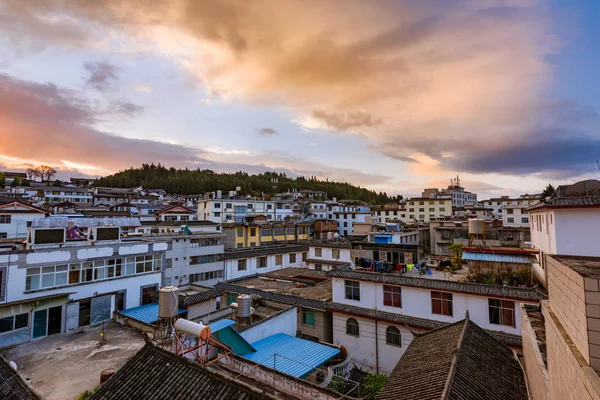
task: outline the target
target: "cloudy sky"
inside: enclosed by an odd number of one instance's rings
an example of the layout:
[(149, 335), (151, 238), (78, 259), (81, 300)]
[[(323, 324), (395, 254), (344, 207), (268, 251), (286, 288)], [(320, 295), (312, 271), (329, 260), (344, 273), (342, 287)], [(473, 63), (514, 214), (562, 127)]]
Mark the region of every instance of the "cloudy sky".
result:
[(600, 159), (599, 108), (600, 84), (600, 46), (597, 42), (600, 2), (557, 0), (405, 0), (401, 1), (307, 0), (297, 1), (95, 0), (0, 0), (0, 168), (19, 169), (43, 163), (57, 167), (65, 178), (73, 174), (102, 175), (147, 162), (255, 173), (268, 169), (344, 181), (395, 194), (417, 195), (423, 187), (443, 186), (458, 173), (468, 190), (476, 191), (481, 197), (538, 192), (549, 182), (558, 184), (599, 175), (596, 159)]

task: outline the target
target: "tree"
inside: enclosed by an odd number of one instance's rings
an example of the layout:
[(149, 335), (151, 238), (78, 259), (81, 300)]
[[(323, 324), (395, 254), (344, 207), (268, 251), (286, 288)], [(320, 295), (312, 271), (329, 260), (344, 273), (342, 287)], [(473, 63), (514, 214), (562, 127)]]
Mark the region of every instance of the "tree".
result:
[(48, 181), (50, 180), (56, 175), (57, 171), (52, 167), (46, 165), (42, 165), (37, 168), (40, 177), (41, 177), (42, 181)]
[(39, 172), (37, 168), (28, 168), (26, 171), (27, 178), (30, 180), (34, 180), (35, 178), (39, 177)]
[(448, 246), (450, 251), (453, 256), (458, 257), (462, 257), (463, 249), (463, 244), (458, 243), (456, 244), (452, 244)]
[(4, 172), (0, 172), (0, 187), (3, 187), (5, 184), (5, 176)]
[(10, 186), (14, 188), (15, 187), (19, 186), (21, 182), (22, 181), (18, 178), (14, 178)]
[(555, 191), (555, 188), (550, 184), (549, 183), (542, 193), (541, 198), (542, 196), (542, 200), (553, 195)]
[(24, 178), (21, 182), (21, 186), (27, 187), (32, 185), (31, 184), (29, 180), (25, 179)]

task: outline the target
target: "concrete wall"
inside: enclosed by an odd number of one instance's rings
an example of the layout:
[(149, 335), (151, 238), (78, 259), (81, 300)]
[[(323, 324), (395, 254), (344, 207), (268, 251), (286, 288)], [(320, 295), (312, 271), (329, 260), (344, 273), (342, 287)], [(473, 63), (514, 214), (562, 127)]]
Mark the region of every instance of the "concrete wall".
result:
[(402, 288), (402, 308), (386, 306), (383, 303), (383, 283), (360, 281), (360, 301), (345, 299), (344, 279), (332, 278), (333, 302), (351, 305), (367, 309), (375, 309), (392, 313), (451, 323), (459, 321), (465, 318), (467, 309), (471, 320), (484, 329), (486, 329), (521, 335), (520, 301), (515, 301), (515, 327), (493, 324), (489, 323), (489, 305), (488, 301), (490, 297), (457, 293), (453, 293), (453, 316), (445, 316), (432, 313), (431, 296), (431, 290), (404, 286)]
[[(0, 233), (6, 233), (8, 238), (26, 238), (28, 233), (27, 223), (32, 221), (35, 219), (44, 218), (46, 214), (42, 213), (14, 213), (10, 214), (5, 214), (11, 216), (11, 224), (0, 224)], [(0, 210), (0, 215), (2, 215), (2, 210)]]
[(238, 271), (238, 259), (225, 260), (225, 280), (228, 280), (240, 278), (258, 273), (264, 273), (271, 272), (289, 267), (302, 267), (302, 252), (291, 252), (296, 254), (296, 263), (289, 263), (289, 252), (279, 254), (282, 255), (282, 265), (276, 265), (276, 255), (267, 255), (267, 268), (257, 268), (257, 259), (260, 257), (250, 257), (246, 258), (246, 270), (242, 271)]
[[(377, 321), (377, 330), (375, 329), (376, 323), (374, 320), (352, 316), (340, 313), (333, 313), (333, 344), (345, 347), (352, 358), (352, 362), (361, 368), (371, 372), (377, 372), (389, 375), (414, 338), (412, 332), (403, 326), (395, 325), (400, 331), (401, 335), (401, 347), (386, 344), (386, 330), (388, 326), (393, 325), (385, 322)], [(355, 318), (359, 325), (359, 336), (357, 337), (346, 334), (346, 322), (350, 318)], [(375, 339), (377, 335), (377, 345)]]
[(600, 209), (595, 208), (591, 209), (564, 209), (554, 211), (554, 220), (556, 232), (556, 251), (549, 254), (560, 254), (590, 256), (600, 256), (600, 250), (597, 227), (600, 226)]
[(331, 329), (331, 313), (329, 312), (314, 310), (314, 326), (311, 326), (303, 324), (303, 309), (299, 308), (300, 312), (297, 313), (297, 329), (303, 334), (315, 337), (324, 342), (332, 343), (333, 337)]
[[(312, 243), (309, 247), (308, 256), (309, 259), (318, 259), (334, 261), (352, 262), (351, 253), (351, 248), (336, 248), (317, 245), (312, 245)], [(339, 251), (340, 258), (334, 258), (332, 254), (334, 249), (340, 250)], [(316, 256), (315, 252), (315, 248), (322, 248), (322, 256)]]
[(244, 339), (250, 343), (253, 343), (278, 333), (284, 333), (291, 336), (296, 336), (297, 326), (297, 307), (293, 307), (281, 312), (265, 320), (261, 323), (258, 323), (239, 333)]
[[(223, 254), (224, 250), (224, 245), (207, 246), (200, 246), (192, 247), (191, 239), (217, 238), (222, 235), (215, 235), (215, 237), (207, 236), (187, 237), (183, 236), (180, 238), (172, 239), (170, 249), (166, 251), (165, 258), (171, 260), (171, 268), (164, 269), (164, 274), (165, 284), (178, 285), (183, 285), (187, 284), (189, 275), (219, 270), (223, 270), (224, 266), (224, 261), (205, 264), (190, 265), (190, 258), (196, 256), (219, 254)], [(223, 279), (214, 279), (206, 282), (203, 284), (212, 285)]]
[[(553, 312), (556, 314), (567, 333), (585, 359), (587, 363), (590, 363), (586, 314), (586, 309), (584, 283), (584, 279), (578, 274), (552, 257), (547, 257), (548, 283), (548, 290)], [(598, 290), (597, 281), (595, 290)], [(600, 330), (600, 324), (597, 329)]]
[(600, 377), (587, 363), (585, 359), (578, 349), (572, 342), (566, 330), (552, 310), (552, 305), (543, 308), (546, 325), (547, 357), (548, 365), (548, 374), (550, 386), (550, 400), (574, 399), (579, 400), (600, 400)]
[(525, 368), (527, 383), (531, 396), (531, 400), (549, 400), (549, 387), (548, 372), (543, 360), (537, 341), (536, 336), (529, 319), (525, 311), (523, 306), (521, 306), (522, 343), (523, 349), (524, 368)]

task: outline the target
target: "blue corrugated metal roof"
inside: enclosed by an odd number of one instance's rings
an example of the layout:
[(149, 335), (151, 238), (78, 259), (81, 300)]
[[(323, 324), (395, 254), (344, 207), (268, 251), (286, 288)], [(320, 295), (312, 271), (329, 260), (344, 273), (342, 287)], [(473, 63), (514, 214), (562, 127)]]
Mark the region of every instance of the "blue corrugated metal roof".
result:
[[(128, 317), (142, 322), (148, 324), (152, 324), (158, 320), (158, 303), (152, 303), (120, 311), (122, 314)], [(187, 310), (179, 308), (177, 313), (180, 314), (187, 312)]]
[(500, 262), (505, 263), (510, 263), (529, 264), (536, 261), (534, 255), (519, 255), (499, 254), (481, 253), (463, 252), (462, 257), (463, 260), (480, 261)]
[(227, 327), (231, 326), (235, 324), (235, 321), (228, 319), (222, 319), (224, 320), (220, 320), (208, 325), (211, 330), (212, 333), (215, 333)]
[[(243, 355), (243, 357), (268, 367), (295, 377), (303, 377), (339, 353), (340, 350), (329, 346), (287, 335), (283, 333), (279, 333), (251, 344), (257, 351)], [(277, 354), (275, 363), (275, 354)]]

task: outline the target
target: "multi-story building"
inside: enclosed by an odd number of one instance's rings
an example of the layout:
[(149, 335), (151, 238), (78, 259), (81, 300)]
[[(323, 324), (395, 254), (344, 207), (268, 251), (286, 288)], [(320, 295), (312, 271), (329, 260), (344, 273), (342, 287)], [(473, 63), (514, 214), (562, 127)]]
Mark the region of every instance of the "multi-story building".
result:
[(207, 220), (219, 223), (227, 223), (242, 222), (245, 218), (254, 216), (263, 215), (269, 220), (277, 220), (276, 207), (276, 202), (272, 201), (255, 199), (239, 199), (217, 198), (211, 199), (203, 199), (198, 201), (197, 206), (197, 210), (198, 220)]
[(297, 242), (307, 241), (309, 237), (310, 224), (306, 223), (287, 223), (283, 221), (269, 222), (263, 217), (258, 217), (254, 218), (248, 218), (246, 223), (226, 223), (221, 225), (222, 232), (226, 235), (225, 242), (226, 249), (254, 247), (276, 243)]
[(26, 238), (33, 220), (43, 218), (49, 214), (48, 212), (44, 210), (19, 201), (11, 201), (11, 202), (0, 204), (0, 239), (5, 238)]
[(431, 198), (421, 197), (419, 198), (411, 198), (406, 201), (404, 212), (399, 212), (400, 218), (404, 223), (424, 222), (426, 223), (434, 219), (444, 219), (452, 216), (452, 199), (448, 198)]
[(306, 268), (319, 271), (328, 271), (335, 268), (340, 268), (352, 266), (352, 257), (351, 253), (352, 245), (348, 242), (311, 241), (309, 244), (308, 255), (308, 259), (306, 259)]
[(53, 186), (37, 187), (37, 193), (34, 199), (45, 203), (57, 203), (68, 202), (78, 204), (92, 204), (93, 198), (93, 189), (87, 188), (71, 187)]
[(0, 347), (8, 346), (98, 323), (111, 318), (113, 310), (121, 310), (153, 302), (161, 283), (161, 276), (165, 252), (169, 247), (169, 243), (161, 240), (148, 241), (143, 239), (121, 240), (120, 219), (112, 219), (108, 225), (106, 219), (90, 219), (86, 237), (74, 239), (67, 218), (45, 218), (34, 221), (26, 248), (0, 253), (0, 316), (2, 323)]
[(454, 207), (459, 207), (467, 205), (475, 205), (477, 202), (477, 195), (473, 193), (466, 191), (464, 187), (461, 186), (459, 176), (450, 180), (450, 185), (445, 189), (437, 190), (439, 189), (434, 188), (425, 189), (422, 194), (422, 197), (427, 198), (450, 198), (452, 203), (450, 204)]
[(464, 319), (467, 312), (473, 322), (490, 332), (500, 341), (513, 346), (519, 346), (521, 333), (520, 304), (537, 305), (545, 297), (534, 288), (510, 287), (434, 279), (410, 277), (397, 274), (339, 270), (333, 270), (327, 273), (332, 279), (332, 301), (327, 309), (333, 313), (333, 343), (346, 348), (352, 356), (352, 362), (366, 371), (389, 374), (417, 333), (441, 327)]
[(503, 211), (504, 207), (511, 206), (531, 206), (539, 203), (541, 199), (541, 195), (534, 195), (524, 194), (517, 198), (511, 198), (508, 196), (504, 196), (497, 198), (491, 198), (488, 200), (484, 200), (479, 203), (484, 206), (492, 209), (493, 216), (496, 218), (503, 218)]
[(328, 204), (328, 219), (335, 221), (338, 227), (338, 234), (342, 236), (348, 236), (353, 230), (353, 224), (356, 222), (361, 223), (365, 223), (368, 218), (372, 217), (372, 213), (367, 206), (361, 206), (338, 204)]
[(386, 204), (382, 206), (376, 206), (372, 209), (373, 215), (377, 223), (382, 224), (390, 223), (407, 222), (407, 215), (406, 208), (404, 204), (391, 203), (392, 204)]
[(321, 219), (327, 219), (328, 215), (327, 212), (327, 208), (328, 204), (325, 202), (311, 202), (310, 205), (311, 218), (316, 220)]
[(600, 256), (600, 249), (597, 231), (597, 227), (600, 226), (600, 181), (593, 181), (590, 180), (559, 188), (552, 197), (530, 207), (525, 210), (529, 215), (532, 247), (539, 250), (539, 263), (534, 264), (534, 270), (538, 279), (545, 285), (548, 277), (546, 269), (546, 257), (550, 254), (559, 254), (589, 256)]
[(529, 215), (523, 211), (530, 206), (524, 205), (507, 205), (502, 207), (502, 215), (503, 225), (509, 227), (529, 227)]
[(264, 246), (242, 249), (236, 249), (225, 251), (224, 255), (225, 263), (225, 274), (224, 279), (229, 280), (241, 278), (253, 275), (258, 273), (260, 274), (274, 271), (289, 267), (303, 267), (307, 258), (308, 245), (304, 244), (287, 244), (283, 245)]

